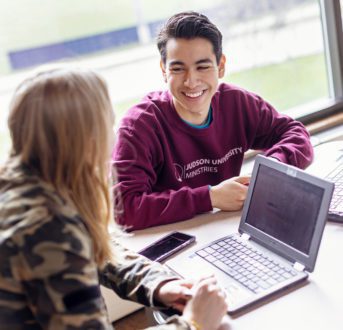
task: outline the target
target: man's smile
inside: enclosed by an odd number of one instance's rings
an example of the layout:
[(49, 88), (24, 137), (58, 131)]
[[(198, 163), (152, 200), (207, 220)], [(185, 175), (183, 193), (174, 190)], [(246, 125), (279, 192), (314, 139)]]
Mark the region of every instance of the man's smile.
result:
[(204, 90), (197, 92), (184, 92), (183, 94), (187, 96), (188, 97), (192, 98), (196, 98), (202, 96), (204, 92)]

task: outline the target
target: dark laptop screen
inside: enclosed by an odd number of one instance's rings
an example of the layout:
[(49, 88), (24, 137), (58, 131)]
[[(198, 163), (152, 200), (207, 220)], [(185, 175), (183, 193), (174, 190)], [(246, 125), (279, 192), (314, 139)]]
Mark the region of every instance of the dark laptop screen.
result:
[(246, 219), (246, 223), (279, 240), (308, 255), (322, 198), (324, 190), (310, 183), (265, 166), (260, 164), (258, 171)]

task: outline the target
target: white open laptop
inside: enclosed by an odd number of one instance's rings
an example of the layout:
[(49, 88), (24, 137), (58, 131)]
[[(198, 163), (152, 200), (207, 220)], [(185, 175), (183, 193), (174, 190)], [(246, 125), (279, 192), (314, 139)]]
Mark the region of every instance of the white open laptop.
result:
[(187, 277), (203, 274), (214, 273), (222, 286), (227, 290), (229, 313), (235, 313), (275, 293), (290, 287), (307, 278), (309, 272), (313, 272), (327, 216), (334, 185), (329, 182), (311, 175), (296, 168), (262, 156), (257, 156), (254, 166), (247, 197), (243, 209), (238, 233), (229, 235), (204, 246), (186, 256), (181, 256), (174, 258), (166, 263), (169, 267), (182, 276)]

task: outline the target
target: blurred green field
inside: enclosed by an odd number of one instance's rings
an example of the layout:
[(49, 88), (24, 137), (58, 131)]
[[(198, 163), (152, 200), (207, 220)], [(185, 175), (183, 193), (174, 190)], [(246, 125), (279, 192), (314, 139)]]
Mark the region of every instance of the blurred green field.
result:
[[(224, 80), (238, 85), (255, 92), (271, 103), (280, 111), (286, 112), (287, 109), (319, 99), (328, 97), (328, 90), (324, 59), (323, 53), (319, 55), (313, 55), (290, 60), (280, 64), (275, 64), (226, 75)], [(139, 101), (139, 97), (114, 105), (117, 124), (120, 119), (130, 107)], [(5, 159), (9, 149), (10, 143), (8, 132), (0, 132), (0, 162)]]
[(7, 74), (11, 72), (8, 56), (9, 51), (16, 51), (91, 36), (137, 25), (138, 16), (144, 17), (145, 21), (150, 22), (162, 20), (178, 11), (185, 10), (202, 10), (223, 2), (223, 0), (187, 0), (189, 1), (179, 0), (168, 1), (161, 4), (160, 0), (129, 0), (98, 0), (75, 0), (71, 2), (67, 0), (52, 1), (30, 0), (13, 0), (9, 1), (2, 1), (0, 15), (0, 75)]
[[(266, 100), (273, 105), (281, 112), (287, 112), (287, 109), (319, 99), (328, 97), (328, 86), (326, 72), (325, 59), (323, 54), (306, 56), (284, 62), (247, 70), (231, 74), (229, 73), (224, 77), (223, 81), (235, 84), (260, 95)], [(124, 115), (128, 108), (138, 102), (141, 98), (135, 98), (115, 105), (116, 116), (118, 121)]]
[(121, 0), (111, 1), (102, 0), (98, 1), (90, 0), (73, 0), (72, 3), (67, 0), (51, 1), (29, 0), (2, 1), (0, 15), (0, 74), (5, 74), (10, 72), (10, 67), (7, 52), (24, 49), (66, 41), (130, 26), (135, 25), (135, 13), (132, 6), (132, 1)]
[(260, 95), (266, 100), (275, 106), (280, 112), (285, 112), (290, 108), (329, 96), (328, 84), (324, 54), (319, 54), (301, 57), (284, 62), (280, 64), (274, 64), (262, 67), (252, 69), (227, 75), (224, 80), (238, 85), (255, 92)]

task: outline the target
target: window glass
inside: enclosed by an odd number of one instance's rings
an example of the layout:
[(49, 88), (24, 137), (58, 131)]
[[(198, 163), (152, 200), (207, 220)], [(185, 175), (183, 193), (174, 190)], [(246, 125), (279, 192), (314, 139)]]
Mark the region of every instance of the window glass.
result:
[(98, 71), (107, 79), (118, 120), (128, 108), (136, 102), (148, 91), (165, 88), (159, 68), (159, 56), (154, 41), (158, 29), (167, 18), (175, 13), (185, 10), (193, 10), (203, 12), (221, 29), (224, 38), (223, 46), (227, 59), (226, 75), (223, 80), (243, 87), (259, 94), (275, 106), (279, 111), (286, 112), (289, 108), (328, 97), (328, 88), (323, 47), (319, 3), (314, 0), (178, 0), (162, 2), (158, 0), (75, 0), (71, 2), (66, 0), (12, 0), (2, 2), (0, 16), (0, 161), (4, 159), (9, 143), (6, 121), (9, 101), (15, 87), (32, 69), (43, 64), (67, 61), (80, 65), (88, 66)]
[[(327, 98), (329, 94), (326, 72), (319, 4), (315, 1), (260, 1), (260, 15), (250, 7), (251, 12), (247, 11), (243, 17), (242, 21), (227, 27), (226, 52), (228, 54), (229, 74), (225, 79), (255, 91), (273, 104), (279, 111), (286, 112), (290, 108), (322, 98)], [(266, 4), (264, 9), (262, 3)]]

